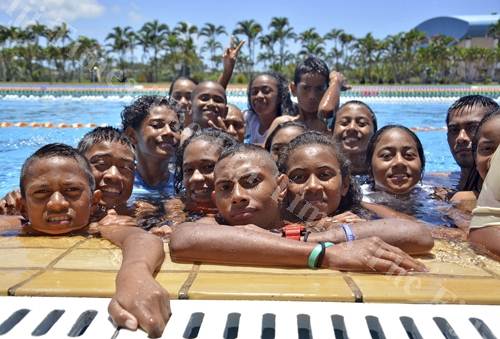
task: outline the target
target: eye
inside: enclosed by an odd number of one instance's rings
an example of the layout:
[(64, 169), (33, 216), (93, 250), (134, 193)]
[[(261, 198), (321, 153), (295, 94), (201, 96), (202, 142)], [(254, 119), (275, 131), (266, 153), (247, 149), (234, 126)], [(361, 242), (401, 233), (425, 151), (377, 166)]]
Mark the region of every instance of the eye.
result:
[(291, 173), (290, 173), (289, 177), (290, 181), (291, 181), (297, 184), (301, 184), (305, 182), (307, 179), (307, 177), (304, 172), (300, 171), (295, 171)]
[(199, 97), (200, 100), (203, 101), (208, 101), (210, 98), (211, 97), (207, 94), (201, 94)]
[(154, 121), (150, 123), (150, 126), (154, 128), (155, 129), (160, 129), (164, 127), (165, 125), (166, 124), (162, 121)]
[(265, 94), (271, 94), (269, 93), (273, 92), (272, 88), (267, 86), (266, 86), (262, 88), (262, 93)]
[(258, 175), (251, 175), (242, 179), (241, 186), (243, 186), (245, 188), (252, 188), (257, 186), (262, 180), (262, 178)]
[(350, 121), (346, 119), (342, 119), (339, 123), (341, 126), (345, 126), (349, 125)]
[(220, 192), (230, 192), (232, 189), (233, 184), (229, 182), (222, 182), (217, 185), (216, 190)]
[(191, 176), (193, 174), (194, 170), (194, 169), (190, 167), (186, 167), (186, 165), (183, 169), (183, 175), (186, 176)]
[(175, 132), (179, 132), (180, 130), (180, 125), (179, 123), (174, 121), (169, 124), (169, 129), (170, 127), (171, 131)]
[(219, 103), (225, 103), (225, 101), (223, 97), (217, 96), (213, 98), (214, 102)]
[(459, 127), (455, 125), (450, 125), (448, 128), (448, 132), (452, 134), (458, 134), (459, 132)]
[(384, 161), (388, 161), (392, 159), (393, 157), (392, 153), (388, 152), (384, 152), (379, 154), (379, 158), (383, 159)]
[(205, 174), (209, 174), (213, 173), (215, 164), (213, 163), (209, 163), (211, 164), (207, 164), (202, 167), (202, 173)]
[(413, 160), (417, 158), (418, 157), (417, 153), (413, 152), (414, 151), (409, 151), (404, 154), (404, 158), (408, 160)]
[(331, 178), (335, 176), (335, 175), (336, 174), (329, 170), (323, 170), (318, 174), (318, 178), (322, 181), (327, 181), (331, 179)]
[(360, 120), (357, 122), (358, 126), (363, 127), (364, 127), (368, 125), (368, 121), (364, 120)]
[(105, 171), (106, 170), (110, 167), (107, 163), (103, 161), (99, 161), (99, 162), (93, 164), (93, 167), (97, 170), (101, 172)]
[(64, 193), (69, 196), (79, 196), (82, 191), (83, 190), (79, 187), (75, 186), (71, 186), (64, 189)]

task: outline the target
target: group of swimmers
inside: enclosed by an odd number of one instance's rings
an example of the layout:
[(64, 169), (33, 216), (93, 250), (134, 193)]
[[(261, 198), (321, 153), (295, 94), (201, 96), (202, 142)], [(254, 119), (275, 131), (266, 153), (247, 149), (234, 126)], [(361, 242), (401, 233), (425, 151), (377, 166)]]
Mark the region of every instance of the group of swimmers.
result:
[[(228, 104), (225, 89), (235, 63), (228, 62), (219, 82), (178, 78), (172, 83), (168, 96), (142, 96), (121, 112), (122, 128), (98, 127), (84, 135), (76, 148), (63, 144), (49, 144), (39, 149), (25, 161), (20, 174), (20, 188), (0, 201), (1, 222), (4, 229), (18, 228), (28, 235), (100, 234), (123, 249), (123, 262), (117, 278), (116, 291), (109, 308), (112, 319), (120, 326), (133, 329), (140, 326), (153, 336), (160, 335), (170, 314), (168, 293), (153, 279), (164, 255), (160, 236), (169, 241), (170, 255), (174, 261), (267, 266), (323, 268), (401, 274), (426, 271), (426, 266), (410, 256), (429, 252), (434, 246), (430, 228), (414, 216), (403, 213), (396, 203), (412, 196), (422, 179), (425, 166), (425, 156), (421, 142), (415, 133), (403, 125), (391, 125), (378, 129), (376, 115), (368, 105), (360, 101), (349, 101), (339, 107), (340, 92), (350, 87), (341, 73), (329, 70), (321, 59), (310, 56), (298, 65), (291, 85), (280, 73), (268, 72), (257, 75), (248, 84), (248, 110), (243, 113), (235, 106)], [(450, 107), (446, 119), (450, 149), (461, 170), (458, 185), (433, 195), (447, 201), (462, 213), (470, 213), (478, 200), (479, 219), (490, 211), (486, 205), (500, 193), (483, 200), (480, 194), (491, 165), (497, 167), (491, 159), (500, 142), (500, 111), (495, 101), (481, 96), (462, 97)], [(498, 219), (485, 223), (475, 217), (469, 239), (493, 256), (500, 254)], [(390, 196), (396, 205), (379, 204), (363, 196), (361, 185)], [(225, 53), (233, 62), (241, 45)], [(297, 98), (297, 104), (292, 103), (291, 94)]]

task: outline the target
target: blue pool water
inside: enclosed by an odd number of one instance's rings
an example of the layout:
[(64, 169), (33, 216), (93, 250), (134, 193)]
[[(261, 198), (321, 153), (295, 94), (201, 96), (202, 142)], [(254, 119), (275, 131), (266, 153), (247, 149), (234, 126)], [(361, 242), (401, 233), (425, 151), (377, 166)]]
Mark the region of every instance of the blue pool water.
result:
[[(123, 107), (132, 101), (133, 97), (82, 97), (52, 98), (48, 97), (34, 98), (5, 98), (0, 98), (0, 122), (51, 122), (55, 124), (62, 123), (85, 123), (108, 124), (119, 127), (120, 123), (120, 113)], [(367, 101), (376, 113), (379, 127), (389, 124), (402, 124), (409, 127), (430, 128), (436, 128), (440, 130), (416, 132), (423, 142), (427, 163), (426, 172), (449, 172), (459, 170), (450, 154), (446, 140), (446, 133), (444, 129), (446, 110), (454, 100), (450, 98), (449, 102), (431, 103), (371, 103)], [(25, 158), (30, 154), (43, 145), (52, 142), (61, 142), (76, 145), (79, 139), (90, 129), (86, 128), (75, 129), (18, 127), (0, 128), (0, 160), (2, 167), (0, 174), (0, 197), (12, 189), (17, 188), (20, 168)], [(242, 97), (229, 97), (229, 102), (233, 102), (242, 108), (246, 108)]]

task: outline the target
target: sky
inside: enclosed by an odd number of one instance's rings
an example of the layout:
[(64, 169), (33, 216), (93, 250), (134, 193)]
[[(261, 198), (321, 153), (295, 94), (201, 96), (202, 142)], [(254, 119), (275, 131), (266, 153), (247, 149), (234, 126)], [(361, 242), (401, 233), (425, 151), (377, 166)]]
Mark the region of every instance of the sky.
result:
[(37, 20), (51, 26), (63, 20), (69, 24), (74, 36), (83, 35), (95, 38), (101, 43), (114, 26), (130, 26), (137, 30), (146, 22), (156, 19), (173, 27), (181, 20), (200, 26), (207, 22), (224, 25), (229, 32), (233, 30), (237, 22), (242, 20), (253, 19), (260, 23), (266, 30), (271, 18), (275, 16), (287, 16), (296, 33), (314, 26), (320, 34), (325, 34), (333, 28), (341, 29), (357, 37), (365, 36), (370, 31), (375, 37), (380, 38), (403, 31), (408, 31), (427, 19), (438, 16), (459, 15), (468, 15), (500, 13), (500, 0), (384, 0), (289, 0), (285, 1), (265, 0), (219, 0), (215, 1), (201, 0), (137, 0), (125, 1), (95, 0), (0, 0), (0, 25), (12, 25), (21, 26)]

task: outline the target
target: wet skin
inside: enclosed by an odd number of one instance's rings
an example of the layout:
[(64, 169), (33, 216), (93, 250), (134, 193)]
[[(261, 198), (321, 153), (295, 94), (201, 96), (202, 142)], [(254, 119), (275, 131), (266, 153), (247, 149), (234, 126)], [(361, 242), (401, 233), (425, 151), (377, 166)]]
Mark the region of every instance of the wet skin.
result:
[(480, 135), (479, 135), (477, 148), (475, 161), (477, 170), (483, 180), (484, 180), (489, 170), (491, 158), (499, 145), (500, 145), (500, 115), (497, 115), (486, 122), (482, 125), (479, 131)]
[(318, 73), (307, 73), (302, 75), (299, 83), (297, 84), (292, 83), (291, 88), (292, 94), (297, 97), (299, 107), (302, 113), (308, 116), (316, 116), (322, 98), (328, 86), (328, 79)]
[(292, 140), (296, 137), (304, 133), (304, 129), (300, 127), (295, 126), (286, 127), (281, 129), (275, 134), (271, 144), (270, 152), (274, 160), (277, 161), (279, 154), (284, 147)]
[(289, 157), (287, 175), (289, 179), (288, 190), (288, 197), (290, 212), (302, 219), (311, 220), (318, 220), (326, 216), (334, 214), (340, 204), (342, 197), (347, 193), (349, 186), (349, 182), (348, 178), (343, 178), (341, 174), (341, 167), (336, 155), (331, 148), (325, 145), (312, 144), (308, 145), (300, 146), (292, 151)]
[(178, 145), (180, 138), (179, 122), (177, 114), (172, 110), (164, 106), (154, 106), (148, 115), (141, 124), (139, 131), (135, 133), (136, 149), (139, 157), (144, 158), (145, 156), (154, 158), (169, 159), (173, 156)]
[(371, 114), (367, 108), (361, 105), (355, 104), (349, 104), (337, 113), (333, 134), (334, 138), (339, 142), (346, 156), (350, 157), (355, 155), (364, 154), (366, 151), (369, 140), (374, 133), (374, 127)]
[(171, 98), (177, 110), (184, 112), (185, 116), (184, 121), (185, 126), (189, 125), (192, 121), (191, 112), (191, 106), (192, 104), (191, 97), (193, 90), (197, 85), (191, 81), (187, 79), (178, 79), (174, 84), (171, 95)]
[(376, 188), (394, 194), (406, 194), (416, 185), (421, 178), (422, 166), (421, 160), (419, 156), (416, 144), (412, 137), (403, 130), (397, 128), (393, 128), (386, 131), (380, 136), (376, 145), (374, 151), (371, 161), (372, 173)]
[(479, 123), (486, 113), (487, 108), (473, 106), (473, 107), (458, 111), (451, 112), (448, 125), (447, 140), (454, 159), (461, 168), (472, 168), (473, 164), (472, 141)]
[(211, 195), (214, 189), (214, 168), (221, 151), (220, 145), (216, 145), (205, 140), (193, 140), (185, 149), (183, 159), (183, 184), (186, 189), (186, 194), (190, 202), (194, 203), (199, 207), (203, 207), (214, 208), (215, 206), (212, 200)]
[(240, 142), (244, 142), (245, 132), (245, 123), (243, 114), (240, 109), (232, 105), (228, 105), (228, 112), (225, 120), (224, 121), (227, 128), (226, 132), (231, 135)]
[(100, 203), (108, 208), (115, 208), (126, 204), (132, 192), (133, 187), (135, 166), (134, 159), (134, 153), (130, 147), (119, 142), (111, 142), (105, 141), (94, 145), (83, 155), (90, 161), (92, 172), (96, 182), (96, 188), (102, 192), (102, 195)]
[(192, 102), (192, 110), (193, 122), (204, 128), (210, 128), (209, 121), (217, 125), (217, 117), (225, 118), (227, 114), (227, 109), (225, 91), (221, 85), (215, 82), (208, 81), (200, 84), (194, 90)]
[(278, 95), (278, 81), (274, 77), (267, 75), (259, 75), (254, 80), (250, 88), (250, 101), (252, 108), (262, 121), (263, 120), (276, 117), (278, 109), (279, 100)]
[(88, 225), (92, 206), (100, 200), (100, 194), (91, 192), (88, 178), (75, 159), (63, 157), (49, 157), (35, 160), (29, 167), (26, 175), (25, 188), (26, 196), (21, 200), (23, 215), (28, 219), (33, 230), (47, 234), (64, 234), (81, 229)]
[(215, 189), (213, 197), (220, 214), (229, 225), (241, 225), (252, 224), (267, 229), (278, 227), (281, 221), (280, 212), (280, 186), (286, 178), (282, 175), (278, 175), (277, 170), (271, 159), (264, 159), (256, 153), (239, 153), (232, 156), (225, 158), (218, 162), (215, 168)]

